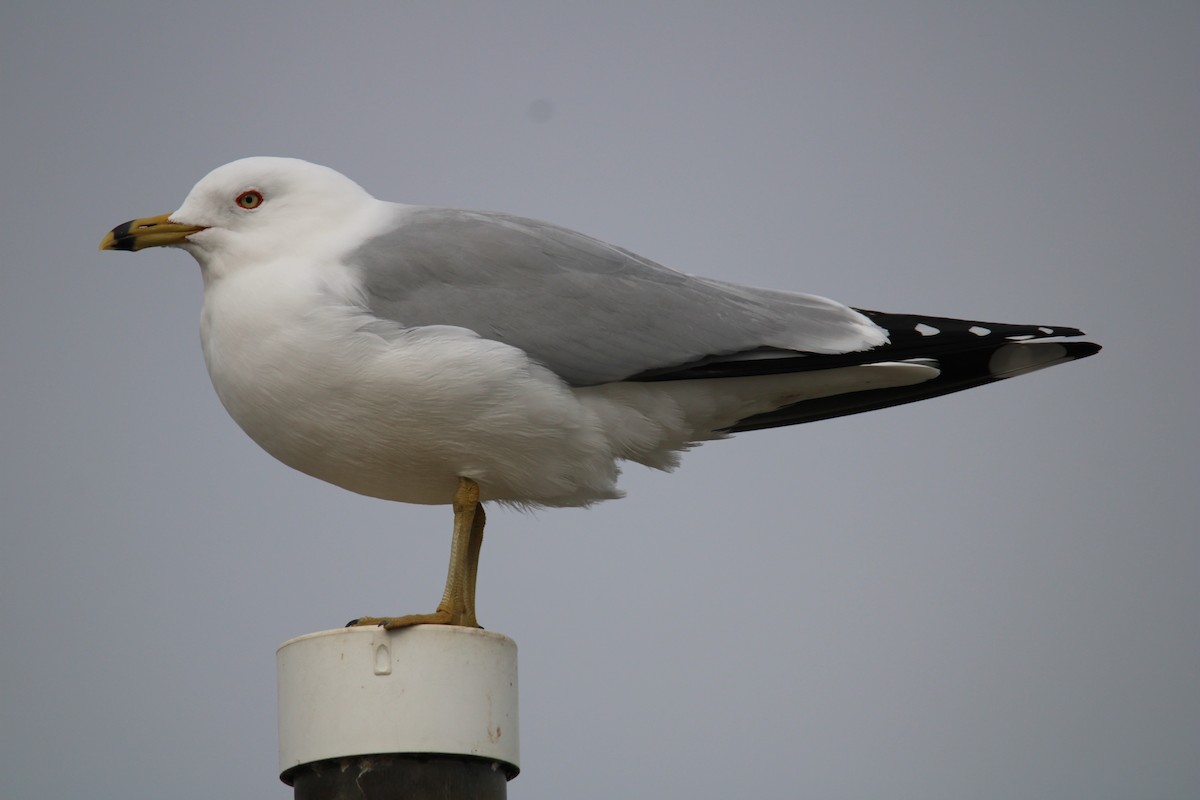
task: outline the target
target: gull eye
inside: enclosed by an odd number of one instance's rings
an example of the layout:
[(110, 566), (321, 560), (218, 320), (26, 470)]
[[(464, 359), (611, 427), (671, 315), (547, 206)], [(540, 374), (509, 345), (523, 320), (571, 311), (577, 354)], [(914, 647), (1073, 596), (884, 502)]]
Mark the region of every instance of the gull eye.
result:
[(260, 206), (264, 199), (262, 194), (256, 190), (247, 190), (238, 195), (235, 201), (240, 208), (248, 210), (254, 209)]

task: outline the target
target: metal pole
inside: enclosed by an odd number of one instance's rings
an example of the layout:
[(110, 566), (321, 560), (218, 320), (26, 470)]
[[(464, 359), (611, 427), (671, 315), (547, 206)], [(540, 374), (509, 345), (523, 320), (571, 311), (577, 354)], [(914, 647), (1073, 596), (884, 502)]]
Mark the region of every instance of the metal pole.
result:
[(300, 636), (280, 646), (277, 655), (279, 702), (281, 780), (293, 787), (295, 800), (421, 800), (450, 797), (465, 800), (504, 800), (507, 781), (519, 772), (515, 642), (497, 633), (455, 626), (425, 625), (391, 632), (376, 628), (346, 628)]
[(507, 776), (497, 761), (439, 756), (391, 755), (349, 757), (302, 765), (288, 774), (294, 788), (294, 800), (444, 800), (451, 798), (468, 800), (505, 800)]

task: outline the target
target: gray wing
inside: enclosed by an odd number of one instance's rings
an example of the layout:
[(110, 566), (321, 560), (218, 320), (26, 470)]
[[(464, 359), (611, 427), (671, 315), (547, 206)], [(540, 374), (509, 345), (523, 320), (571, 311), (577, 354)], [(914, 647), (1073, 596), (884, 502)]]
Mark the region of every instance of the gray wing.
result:
[(361, 271), (370, 312), (405, 328), (432, 325), (460, 326), (521, 349), (574, 386), (593, 385), (644, 375), (668, 375), (674, 368), (730, 360), (794, 357), (799, 353), (833, 354), (864, 350), (886, 341), (886, 333), (856, 311), (824, 298), (744, 287), (678, 273), (620, 248), (548, 223), (496, 213), (400, 206), (395, 226), (362, 244), (348, 259)]

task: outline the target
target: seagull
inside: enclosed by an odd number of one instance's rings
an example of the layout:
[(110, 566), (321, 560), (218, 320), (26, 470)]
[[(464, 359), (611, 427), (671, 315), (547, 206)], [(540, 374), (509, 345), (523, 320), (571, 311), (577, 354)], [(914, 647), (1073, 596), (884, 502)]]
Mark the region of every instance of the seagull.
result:
[(1062, 339), (1083, 334), (1070, 327), (1006, 324), (856, 309), (819, 296), (749, 287), (674, 271), (626, 250), (549, 223), (503, 213), (399, 204), (377, 200), (351, 179), (329, 168), (290, 158), (252, 157), (220, 166), (199, 181), (175, 213), (123, 222), (103, 237), (101, 250), (184, 249), (198, 261), (203, 279), (202, 350), (215, 392), (238, 425), (271, 456), (300, 471), (362, 495), (416, 504), (453, 504), (454, 520), (450, 563), (443, 597), (434, 613), (359, 618), (348, 624), (396, 628), (429, 623), (477, 627), (475, 587), (487, 500), (525, 507), (570, 507), (620, 497), (617, 480), (623, 460), (670, 471), (689, 447), (739, 432), (795, 425), (932, 398), (1092, 355), (1099, 345)]

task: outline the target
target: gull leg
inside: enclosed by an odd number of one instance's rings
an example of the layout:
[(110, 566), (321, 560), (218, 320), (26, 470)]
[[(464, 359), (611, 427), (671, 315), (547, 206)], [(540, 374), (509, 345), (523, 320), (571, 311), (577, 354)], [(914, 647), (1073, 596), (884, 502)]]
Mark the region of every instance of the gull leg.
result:
[(442, 624), (478, 627), (474, 609), (475, 582), (485, 520), (485, 516), (479, 498), (479, 486), (472, 479), (460, 477), (453, 504), (454, 514), (454, 530), (447, 579), (442, 599), (435, 612), (394, 617), (362, 617), (348, 623), (346, 627), (377, 625), (389, 630), (421, 624)]
[(464, 604), (464, 613), (463, 624), (472, 627), (483, 627), (478, 624), (475, 612), (475, 595), (480, 553), (482, 545), (486, 517), (482, 504), (478, 504), (471, 528), (467, 552), (467, 560), (464, 572), (463, 594)]

